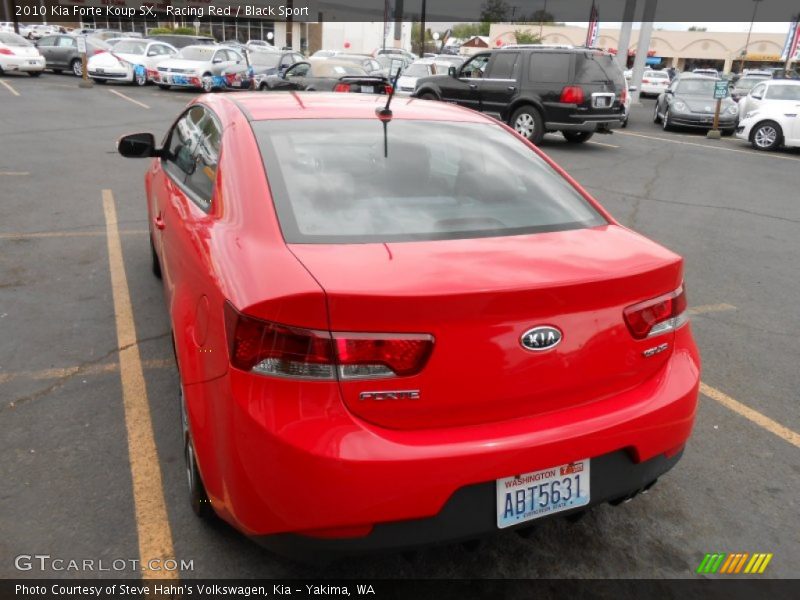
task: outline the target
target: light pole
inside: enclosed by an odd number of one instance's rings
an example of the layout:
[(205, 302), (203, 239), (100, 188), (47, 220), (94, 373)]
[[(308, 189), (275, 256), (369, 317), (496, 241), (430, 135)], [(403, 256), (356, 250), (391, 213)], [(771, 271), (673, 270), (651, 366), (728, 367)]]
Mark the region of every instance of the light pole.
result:
[(762, 0), (753, 0), (754, 4), (754, 8), (747, 36), (746, 41), (745, 47), (741, 54), (740, 73), (743, 73), (744, 69), (744, 65), (748, 49), (754, 21), (756, 17), (758, 5)]

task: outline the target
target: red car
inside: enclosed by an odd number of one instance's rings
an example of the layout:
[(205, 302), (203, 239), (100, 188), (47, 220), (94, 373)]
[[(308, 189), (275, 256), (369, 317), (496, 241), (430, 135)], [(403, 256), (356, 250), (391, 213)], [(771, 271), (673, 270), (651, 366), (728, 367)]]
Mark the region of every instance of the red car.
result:
[(575, 515), (598, 503), (619, 502), (647, 489), (677, 463), (694, 425), (701, 363), (687, 319), (682, 258), (617, 223), (593, 198), (541, 151), (498, 121), (458, 106), (415, 99), (399, 101), (382, 113), (386, 97), (318, 93), (246, 94), (199, 97), (181, 114), (158, 148), (151, 133), (122, 137), (118, 148), (124, 156), (155, 157), (145, 176), (154, 270), (163, 280), (180, 373), (187, 468), (193, 508), (200, 516), (218, 515), (249, 536), (285, 553), (358, 552), (474, 538), (508, 527), (525, 527), (552, 515)]

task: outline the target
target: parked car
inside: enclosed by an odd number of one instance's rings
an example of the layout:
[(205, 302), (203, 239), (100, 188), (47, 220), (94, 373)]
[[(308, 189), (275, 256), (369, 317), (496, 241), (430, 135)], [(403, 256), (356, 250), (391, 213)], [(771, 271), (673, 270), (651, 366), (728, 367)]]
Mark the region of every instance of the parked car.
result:
[(420, 57), (404, 49), (387, 47), (389, 48), (379, 48), (374, 51), (372, 56), (375, 57), (382, 55), (399, 55), (403, 56), (412, 62), (416, 60)]
[(375, 57), (375, 59), (381, 67), (381, 74), (393, 80), (397, 73), (398, 69), (402, 71), (406, 69), (414, 61), (403, 55), (399, 54), (383, 54)]
[[(675, 127), (685, 127), (710, 129), (713, 125), (716, 103), (714, 96), (715, 79), (704, 76), (683, 74), (672, 82), (668, 89), (658, 97), (654, 109), (653, 122), (662, 124), (664, 130), (669, 130)], [(721, 100), (721, 104), (718, 125), (723, 135), (731, 135), (735, 130), (738, 114), (738, 104), (728, 97)]]
[(274, 45), (266, 41), (262, 40), (249, 40), (246, 44), (247, 49), (251, 51), (263, 51), (268, 52), (277, 51), (278, 49), (274, 47)]
[(664, 71), (648, 70), (643, 73), (641, 85), (640, 95), (645, 96), (652, 95), (657, 96), (666, 90), (670, 83), (669, 75)]
[(173, 86), (200, 88), (205, 92), (209, 92), (227, 87), (227, 80), (221, 75), (224, 71), (237, 65), (246, 65), (244, 57), (235, 50), (224, 46), (210, 45), (195, 45), (182, 48), (175, 57), (161, 62), (157, 67), (154, 82), (162, 89), (168, 89)]
[(449, 72), (450, 63), (437, 62), (432, 58), (424, 58), (416, 61), (403, 70), (398, 80), (396, 93), (399, 95), (409, 95), (415, 91), (417, 81), (421, 78)]
[(178, 34), (158, 34), (156, 35), (146, 36), (150, 39), (168, 43), (179, 50), (190, 45), (215, 45), (216, 41), (213, 37), (205, 36), (186, 35)]
[(623, 93), (622, 101), (624, 112), (624, 117), (620, 127), (627, 128), (630, 114), (631, 100), (631, 92), (635, 91), (635, 87), (627, 86)]
[(391, 92), (391, 86), (388, 78), (378, 75), (368, 75), (361, 67), (349, 62), (340, 62), (336, 59), (318, 58), (312, 58), (308, 61), (297, 63), (287, 69), (284, 73), (267, 76), (260, 89), (273, 90), (335, 91), (340, 92), (377, 94), (386, 94)]
[(739, 103), (739, 115), (743, 117), (752, 112), (760, 109), (765, 105), (774, 103), (778, 106), (789, 107), (793, 107), (796, 102), (797, 87), (800, 87), (800, 81), (795, 80), (777, 79), (770, 79), (757, 83), (751, 90), (748, 95), (741, 99)]
[(311, 58), (329, 58), (335, 56), (339, 54), (344, 54), (346, 51), (332, 50), (318, 50), (311, 55)]
[(133, 38), (137, 38), (141, 39), (143, 37), (141, 33), (133, 31), (125, 31), (118, 29), (96, 29), (91, 35), (99, 38), (105, 41), (115, 38), (123, 37), (127, 39)]
[(249, 53), (249, 64), (243, 63), (234, 65), (223, 70), (222, 75), (226, 81), (227, 87), (242, 89), (267, 89), (265, 81), (267, 76), (281, 73), (294, 64), (305, 60), (303, 56), (297, 52), (292, 51), (286, 52), (261, 52), (257, 51)]
[(742, 98), (748, 95), (754, 86), (763, 81), (771, 79), (771, 75), (751, 74), (747, 74), (739, 78), (731, 89), (730, 91), (730, 95), (733, 100), (737, 102)]
[(720, 75), (718, 70), (709, 68), (697, 68), (692, 70), (692, 74), (699, 75), (716, 78), (719, 79)]
[[(65, 70), (71, 71), (75, 76), (82, 77), (83, 73), (82, 58), (78, 50), (77, 36), (64, 34), (43, 37), (35, 43), (39, 51), (46, 60), (46, 68), (56, 73), (60, 73)], [(109, 50), (110, 46), (97, 37), (86, 37), (87, 53), (88, 58)]]
[(346, 54), (342, 53), (335, 56), (335, 61), (350, 63), (360, 67), (369, 75), (383, 75), (383, 68), (380, 63), (370, 56), (361, 54)]
[(356, 95), (254, 94), (201, 96), (182, 112), (159, 148), (149, 132), (122, 137), (117, 147), (124, 157), (152, 157), (143, 182), (155, 273), (161, 274), (179, 374), (180, 427), (190, 504), (201, 518), (219, 517), (266, 546), (313, 561), (321, 550), (365, 552), (476, 538), (534, 525), (543, 519), (574, 515), (605, 502), (619, 504), (651, 486), (678, 463), (696, 418), (701, 363), (688, 320), (682, 258), (622, 225), (539, 149), (492, 118), (444, 103), (396, 102), (389, 115), (377, 113), (375, 98)]
[(770, 87), (772, 99), (765, 101), (743, 115), (736, 129), (736, 136), (751, 143), (756, 150), (774, 150), (782, 146), (789, 147), (800, 147), (800, 81), (793, 84), (781, 81), (784, 85)]
[(109, 81), (119, 81), (143, 86), (157, 77), (157, 67), (166, 60), (173, 58), (178, 54), (178, 50), (170, 45), (160, 41), (131, 38), (118, 40), (109, 51), (91, 57), (88, 62), (88, 74), (95, 82), (102, 83)]
[[(7, 33), (16, 33), (14, 23), (12, 22), (0, 22), (0, 32)], [(20, 23), (18, 25), (19, 35), (25, 38), (28, 38), (29, 32), (30, 30), (28, 26)]]
[(35, 77), (40, 76), (45, 67), (45, 60), (38, 50), (32, 43), (16, 33), (10, 32), (0, 32), (0, 76), (8, 72), (23, 72)]
[(451, 102), (495, 116), (535, 143), (539, 144), (546, 132), (560, 131), (569, 142), (580, 143), (590, 139), (595, 131), (606, 131), (620, 126), (625, 117), (621, 98), (627, 87), (623, 74), (610, 54), (583, 48), (519, 46), (477, 53), (459, 68), (451, 67), (449, 74), (421, 78), (413, 95), (418, 98)]

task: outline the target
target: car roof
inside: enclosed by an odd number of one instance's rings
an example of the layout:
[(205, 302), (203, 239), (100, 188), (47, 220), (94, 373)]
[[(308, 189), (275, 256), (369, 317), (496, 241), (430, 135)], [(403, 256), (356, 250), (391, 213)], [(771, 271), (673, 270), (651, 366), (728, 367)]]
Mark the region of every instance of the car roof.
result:
[[(386, 105), (386, 97), (378, 95), (314, 92), (292, 92), (276, 94), (267, 94), (256, 92), (246, 92), (233, 95), (216, 96), (212, 99), (234, 102), (250, 121), (294, 119), (302, 118), (313, 119), (377, 119), (376, 109)], [(432, 102), (410, 98), (394, 97), (391, 106), (394, 119), (404, 119), (482, 123), (493, 122), (490, 118), (471, 110), (447, 103), (439, 102)]]
[(768, 85), (773, 86), (773, 85), (780, 86), (796, 86), (800, 85), (800, 80), (782, 79), (765, 79), (764, 81), (768, 83)]

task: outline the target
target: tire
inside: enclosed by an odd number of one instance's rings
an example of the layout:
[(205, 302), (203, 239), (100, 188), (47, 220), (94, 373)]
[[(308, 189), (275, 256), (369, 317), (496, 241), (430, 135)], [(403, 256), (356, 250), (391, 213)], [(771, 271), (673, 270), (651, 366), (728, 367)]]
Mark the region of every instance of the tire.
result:
[(37, 77), (41, 76), (42, 72), (43, 71), (29, 71), (28, 74), (31, 77)]
[(214, 89), (213, 83), (213, 79), (210, 73), (207, 73), (202, 76), (201, 84), (203, 93), (211, 93)]
[(150, 237), (151, 261), (151, 266), (153, 274), (156, 278), (161, 279), (162, 277), (162, 272), (160, 262), (157, 254), (155, 250), (152, 235)]
[(147, 77), (146, 73), (142, 74), (143, 73), (134, 73), (133, 78), (133, 83), (138, 86), (142, 87), (147, 84)]
[(764, 121), (756, 126), (751, 132), (750, 137), (751, 143), (754, 149), (767, 151), (776, 149), (781, 145), (783, 137), (782, 129), (779, 124), (773, 121)]
[(80, 59), (74, 59), (70, 64), (70, 69), (73, 74), (81, 79), (83, 75), (83, 71), (82, 62)]
[(662, 121), (662, 127), (664, 131), (669, 131), (673, 129), (673, 127), (669, 120), (670, 113), (669, 112), (669, 108), (666, 108)]
[(626, 116), (624, 120), (623, 120), (621, 124), (621, 128), (627, 128), (628, 124), (628, 119), (630, 118)]
[(162, 90), (168, 90), (172, 87), (170, 85), (162, 84), (157, 84), (158, 88)]
[(269, 89), (268, 84), (267, 86), (266, 82), (262, 82), (259, 86), (259, 91), (268, 91)]
[(656, 102), (654, 109), (653, 122), (657, 124), (661, 122), (661, 118), (658, 113), (658, 102)]
[(575, 144), (579, 143), (583, 143), (587, 141), (593, 137), (594, 132), (572, 131), (562, 131), (562, 135), (563, 135), (567, 142)]
[(0, 69), (0, 76), (3, 76), (4, 74), (4, 72), (1, 66)]
[(98, 84), (103, 85), (107, 83), (107, 80), (100, 78), (93, 79), (93, 81)]
[(184, 442), (184, 450), (185, 468), (189, 493), (190, 504), (194, 513), (203, 520), (212, 520), (215, 516), (215, 512), (209, 501), (197, 464), (188, 421), (188, 415), (185, 404), (185, 397), (181, 383), (180, 394), (180, 403), (182, 431)]
[(60, 75), (62, 73), (62, 69), (52, 69), (52, 72), (55, 74)]
[(420, 96), (420, 99), (433, 101), (437, 101), (439, 100), (437, 96), (434, 93), (430, 92), (426, 92)]
[(540, 144), (545, 133), (543, 120), (541, 115), (535, 107), (527, 105), (521, 107), (515, 111), (509, 121), (509, 125), (518, 133), (536, 145)]

